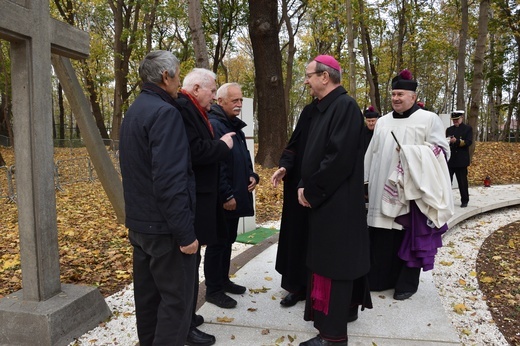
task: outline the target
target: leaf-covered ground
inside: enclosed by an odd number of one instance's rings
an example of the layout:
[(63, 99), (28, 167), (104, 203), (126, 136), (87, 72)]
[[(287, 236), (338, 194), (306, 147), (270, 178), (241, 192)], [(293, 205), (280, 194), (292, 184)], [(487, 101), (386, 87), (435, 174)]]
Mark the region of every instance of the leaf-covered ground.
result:
[(518, 221), (497, 230), (487, 238), (481, 247), (477, 260), (477, 270), (480, 289), (486, 297), (487, 304), (495, 322), (504, 336), (511, 345), (520, 345), (520, 231), (520, 221)]
[[(82, 182), (63, 186), (63, 190), (56, 192), (58, 238), (60, 253), (61, 280), (65, 283), (78, 283), (98, 286), (104, 296), (110, 295), (120, 290), (131, 282), (132, 272), (131, 247), (128, 241), (125, 227), (117, 223), (114, 212), (98, 180), (91, 183)], [(520, 344), (520, 230), (520, 221), (501, 229), (488, 238), (482, 247), (477, 262), (478, 275), (481, 288), (486, 295), (492, 313), (501, 331), (511, 344)], [(520, 144), (498, 143), (494, 142), (484, 143), (478, 142), (469, 171), (470, 185), (482, 185), (485, 177), (490, 176), (493, 184), (520, 184)], [(0, 298), (21, 288), (21, 275), (16, 204), (8, 203), (6, 199), (0, 199)], [(275, 169), (267, 169), (257, 165), (255, 169), (262, 179), (256, 191), (257, 224), (280, 219), (282, 205), (282, 187), (273, 188), (270, 182), (270, 178)], [(84, 156), (87, 152), (83, 149), (55, 149), (55, 161)], [(0, 147), (0, 151), (8, 166), (15, 163), (12, 149)]]

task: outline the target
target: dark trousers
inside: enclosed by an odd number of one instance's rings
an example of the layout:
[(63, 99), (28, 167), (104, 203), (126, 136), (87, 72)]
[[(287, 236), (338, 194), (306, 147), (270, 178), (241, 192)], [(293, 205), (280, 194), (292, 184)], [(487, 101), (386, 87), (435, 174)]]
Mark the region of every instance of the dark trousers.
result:
[(329, 309), (327, 314), (321, 311), (313, 309), (312, 304), (312, 300), (310, 297), (310, 291), (312, 291), (312, 281), (311, 281), (305, 308), (305, 312), (304, 319), (308, 321), (310, 320), (314, 321), (314, 327), (318, 330), (321, 337), (330, 341), (343, 341), (348, 340), (347, 331), (347, 322), (350, 308), (352, 304), (353, 284), (351, 280), (346, 281), (332, 280), (331, 284), (330, 293)]
[(231, 219), (226, 219), (226, 238), (220, 238), (216, 244), (208, 244), (206, 248), (204, 264), (204, 268), (206, 289), (206, 294), (209, 295), (222, 291), (224, 286), (229, 280), (229, 272), (232, 250), (232, 244), (236, 241), (239, 218), (235, 218)]
[(188, 334), (192, 313), (193, 285), (195, 278), (196, 256), (183, 254), (180, 250), (178, 244), (171, 235), (149, 235), (136, 232), (129, 230), (129, 238), (133, 248), (133, 260), (134, 294), (136, 312), (137, 330), (140, 346), (156, 346), (160, 345), (177, 346), (184, 345)]
[(399, 258), (398, 252), (405, 234), (405, 230), (387, 229), (369, 227), (371, 256), (371, 268), (368, 276), (370, 289), (372, 291), (381, 291), (394, 288), (396, 292), (416, 292), (418, 288), (421, 268), (411, 268), (406, 266), (405, 261)]
[(449, 167), (450, 180), (453, 181), (453, 175), (455, 174), (457, 181), (459, 190), (461, 197), (461, 203), (468, 203), (469, 201), (468, 182), (467, 175), (468, 177), (468, 171), (467, 167)]

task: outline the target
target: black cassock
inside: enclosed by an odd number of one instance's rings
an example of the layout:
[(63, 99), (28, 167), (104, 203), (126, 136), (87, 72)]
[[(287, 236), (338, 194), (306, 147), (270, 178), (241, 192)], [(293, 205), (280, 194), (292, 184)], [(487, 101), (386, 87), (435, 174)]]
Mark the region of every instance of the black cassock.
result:
[(301, 113), (295, 129), (286, 147), (283, 152), (279, 162), (279, 167), (283, 167), (287, 170), (284, 178), (283, 197), (283, 206), (275, 269), (282, 275), (282, 281), (281, 286), (286, 290), (293, 293), (304, 291), (307, 285), (307, 274), (306, 259), (308, 235), (308, 208), (301, 206), (298, 201), (297, 192), (297, 187), (301, 177), (301, 164), (303, 157), (304, 148), (307, 141), (309, 128), (313, 109), (316, 103), (316, 101), (305, 107)]
[(313, 308), (311, 299), (306, 300), (305, 320), (314, 320), (314, 325), (324, 337), (340, 340), (346, 337), (348, 310), (353, 305), (372, 306), (368, 289), (366, 275), (370, 268), (369, 244), (364, 197), (364, 140), (362, 136), (364, 124), (363, 116), (355, 100), (350, 97), (342, 86), (339, 86), (318, 102), (313, 113), (307, 142), (302, 163), (302, 179), (299, 186), (304, 188), (304, 195), (311, 206), (309, 210), (309, 243), (306, 263), (312, 273), (331, 280), (329, 311), (327, 315)]

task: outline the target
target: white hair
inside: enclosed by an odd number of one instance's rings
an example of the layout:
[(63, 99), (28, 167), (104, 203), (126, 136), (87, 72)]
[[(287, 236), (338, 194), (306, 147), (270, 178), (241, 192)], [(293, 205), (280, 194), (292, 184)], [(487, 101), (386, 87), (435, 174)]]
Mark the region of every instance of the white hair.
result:
[(198, 85), (202, 87), (206, 87), (212, 82), (216, 81), (216, 74), (212, 71), (207, 69), (201, 68), (195, 68), (187, 74), (184, 79), (182, 87), (188, 91), (192, 91), (195, 85)]

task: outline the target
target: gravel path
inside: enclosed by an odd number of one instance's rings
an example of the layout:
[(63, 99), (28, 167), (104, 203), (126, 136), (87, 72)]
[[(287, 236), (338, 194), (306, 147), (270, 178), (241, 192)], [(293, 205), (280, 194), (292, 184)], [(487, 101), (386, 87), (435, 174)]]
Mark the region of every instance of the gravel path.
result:
[[(461, 342), (465, 345), (487, 345), (504, 346), (509, 345), (493, 321), (482, 293), (479, 289), (476, 274), (476, 261), (479, 250), (486, 238), (499, 228), (520, 219), (520, 206), (496, 211), (474, 217), (452, 228), (443, 238), (443, 246), (437, 254), (433, 274), (433, 278), (447, 315), (458, 332)], [(461, 313), (456, 313), (454, 307), (462, 303), (468, 310)]]
[[(463, 345), (485, 345), (508, 346), (507, 342), (496, 326), (479, 289), (475, 273), (475, 264), (479, 249), (484, 240), (495, 230), (505, 225), (520, 219), (520, 207), (496, 211), (474, 217), (454, 227), (443, 238), (444, 247), (439, 250), (433, 272), (433, 277), (447, 315), (458, 332)], [(132, 284), (125, 289), (105, 299), (114, 316), (107, 322), (92, 330), (68, 346), (105, 346), (114, 345), (133, 346), (138, 342), (136, 333)], [(235, 243), (233, 250), (234, 257), (252, 246), (239, 243)], [(462, 303), (470, 310), (458, 315), (454, 310), (454, 306)], [(266, 227), (279, 227), (279, 223), (275, 222), (261, 226)], [(201, 280), (205, 279), (201, 272)]]

